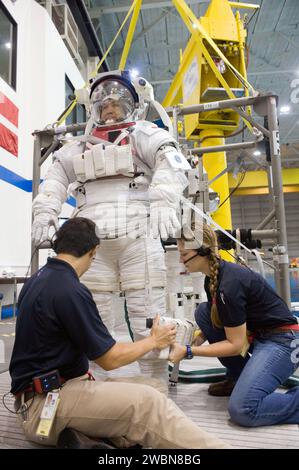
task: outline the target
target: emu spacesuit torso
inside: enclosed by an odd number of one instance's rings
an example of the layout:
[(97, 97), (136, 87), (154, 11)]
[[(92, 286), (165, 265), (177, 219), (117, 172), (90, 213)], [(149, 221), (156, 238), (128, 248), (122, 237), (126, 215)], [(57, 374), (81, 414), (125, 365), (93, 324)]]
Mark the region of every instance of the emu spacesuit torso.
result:
[[(184, 173), (187, 163), (183, 155), (179, 152), (177, 143), (168, 132), (146, 121), (125, 124), (100, 127), (93, 130), (92, 143), (76, 141), (66, 145), (54, 154), (54, 162), (48, 171), (33, 204), (34, 221), (33, 234), (37, 242), (42, 240), (41, 234), (46, 235), (42, 225), (50, 222), (58, 215), (70, 189), (77, 200), (75, 216), (88, 217), (96, 223), (101, 242), (92, 266), (81, 279), (91, 291), (102, 318), (108, 329), (113, 330), (114, 314), (112, 306), (113, 292), (121, 290), (125, 292), (130, 325), (136, 340), (148, 335), (145, 318), (165, 313), (165, 296), (166, 274), (163, 249), (160, 242), (160, 237), (167, 238), (176, 234), (180, 227), (177, 217), (180, 196), (188, 183)], [(167, 371), (167, 363), (151, 354), (141, 361), (143, 373), (161, 377)]]

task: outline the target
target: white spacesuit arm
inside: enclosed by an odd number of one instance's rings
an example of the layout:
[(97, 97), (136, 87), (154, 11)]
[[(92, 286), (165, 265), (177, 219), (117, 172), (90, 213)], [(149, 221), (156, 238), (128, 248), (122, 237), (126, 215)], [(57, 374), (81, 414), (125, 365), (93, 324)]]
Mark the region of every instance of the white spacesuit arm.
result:
[(150, 225), (153, 238), (161, 238), (166, 241), (169, 237), (179, 237), (181, 227), (179, 206), (180, 208), (180, 197), (188, 183), (188, 181), (184, 173), (189, 165), (182, 154), (172, 145), (167, 144), (158, 149), (156, 159), (156, 163), (151, 184), (149, 188), (150, 210)]
[(58, 215), (60, 214), (63, 204), (67, 198), (67, 190), (70, 184), (76, 180), (73, 165), (73, 155), (79, 152), (81, 147), (77, 142), (64, 147), (54, 154), (54, 162), (50, 167), (43, 182), (39, 188), (39, 193), (34, 199), (32, 208), (34, 217), (32, 228), (32, 240), (35, 245), (38, 246), (47, 240), (52, 239), (49, 231), (52, 226), (57, 230), (59, 229)]
[(148, 192), (150, 204), (150, 222), (152, 237), (166, 239), (170, 236), (175, 237), (181, 226), (179, 220), (178, 221), (180, 197), (188, 183), (184, 172), (191, 169), (186, 159), (179, 150), (178, 145), (174, 138), (166, 131), (155, 126), (147, 122), (138, 122), (133, 132), (130, 137), (134, 152), (138, 159), (147, 165), (152, 174), (152, 180)]
[(59, 228), (58, 216), (61, 211), (62, 205), (67, 197), (67, 191), (70, 181), (66, 174), (62, 165), (59, 161), (55, 161), (53, 165), (49, 168), (44, 181), (39, 188), (39, 193), (33, 201), (33, 208), (32, 208), (34, 217), (31, 234), (34, 245), (38, 246), (47, 240), (52, 239), (49, 231), (52, 226), (56, 232)]
[(149, 198), (151, 202), (156, 202), (160, 201), (171, 207), (177, 207), (181, 195), (183, 191), (188, 184), (188, 181), (184, 172), (191, 169), (187, 161), (180, 151), (178, 144), (172, 136), (166, 131), (146, 121), (138, 121), (134, 130), (130, 137), (134, 151), (137, 157), (149, 167), (153, 175), (151, 184), (149, 188)]
[(74, 154), (79, 152), (79, 148), (78, 143), (67, 145), (58, 151), (54, 153), (53, 157), (55, 162), (51, 165), (46, 174), (44, 180), (39, 187), (39, 193), (35, 198), (33, 202), (33, 212), (34, 216), (41, 213), (45, 213), (45, 212), (57, 215), (61, 212), (62, 206), (67, 198), (67, 191), (70, 184), (77, 180), (73, 168), (72, 159)]
[(57, 216), (61, 211), (62, 205), (67, 198), (67, 190), (70, 183), (68, 179), (60, 162), (56, 161), (49, 169), (45, 177), (44, 181), (40, 184), (39, 189), (39, 193), (35, 198), (33, 202), (33, 212), (34, 216), (40, 213), (45, 212), (55, 213)]
[(177, 208), (179, 204), (181, 195), (188, 184), (188, 180), (185, 175), (185, 171), (189, 169), (189, 165), (184, 156), (176, 148), (173, 144), (165, 144), (158, 149), (156, 156), (156, 162), (152, 179), (149, 189), (149, 198), (151, 203), (160, 202), (170, 207)]

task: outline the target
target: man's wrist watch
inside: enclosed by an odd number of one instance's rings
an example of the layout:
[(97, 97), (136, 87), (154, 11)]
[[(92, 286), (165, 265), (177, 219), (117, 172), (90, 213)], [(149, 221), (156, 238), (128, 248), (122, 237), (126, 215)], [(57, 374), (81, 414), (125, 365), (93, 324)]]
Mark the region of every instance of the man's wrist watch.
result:
[(185, 359), (192, 359), (193, 357), (192, 349), (190, 345), (186, 345), (186, 352)]

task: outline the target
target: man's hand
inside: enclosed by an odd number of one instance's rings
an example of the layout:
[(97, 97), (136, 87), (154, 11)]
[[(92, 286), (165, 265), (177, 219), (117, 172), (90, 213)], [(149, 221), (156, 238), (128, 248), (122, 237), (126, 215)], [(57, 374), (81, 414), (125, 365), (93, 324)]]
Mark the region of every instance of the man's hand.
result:
[(155, 348), (161, 350), (169, 346), (175, 342), (176, 333), (176, 329), (175, 325), (170, 324), (164, 325), (159, 325), (160, 316), (158, 314), (153, 321), (153, 325), (151, 329), (151, 334), (152, 338), (155, 342)]
[(178, 234), (181, 228), (181, 225), (177, 217), (176, 211), (174, 208), (170, 207), (165, 204), (159, 202), (151, 203), (150, 210), (150, 221), (151, 233), (154, 239), (161, 237), (164, 241), (171, 237), (175, 238)]
[[(176, 328), (174, 324), (159, 325), (160, 316), (158, 314), (153, 322), (150, 336), (132, 343), (116, 343), (104, 354), (95, 360), (96, 363), (105, 370), (112, 370), (131, 363), (145, 355), (147, 353), (157, 349), (160, 350), (167, 348), (172, 344), (174, 344), (176, 335)], [(164, 360), (168, 360), (166, 356)]]
[(56, 232), (59, 228), (59, 224), (58, 219), (56, 215), (48, 212), (38, 213), (34, 218), (34, 221), (32, 227), (32, 241), (34, 242), (35, 246), (39, 245), (48, 239), (48, 234), (50, 226), (54, 226)]
[(169, 361), (170, 361), (175, 364), (176, 363), (180, 362), (186, 355), (186, 346), (183, 346), (177, 343), (175, 343), (175, 344), (171, 346), (171, 348), (169, 356)]

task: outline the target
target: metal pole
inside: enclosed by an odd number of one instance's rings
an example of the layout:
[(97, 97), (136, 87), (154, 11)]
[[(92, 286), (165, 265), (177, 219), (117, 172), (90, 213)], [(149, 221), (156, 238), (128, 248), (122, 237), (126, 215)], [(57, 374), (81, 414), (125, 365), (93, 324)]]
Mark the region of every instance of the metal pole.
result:
[(275, 205), (274, 201), (275, 201), (273, 189), (273, 183), (272, 168), (271, 164), (268, 164), (266, 169), (267, 175), (268, 185), (269, 191), (269, 195), (272, 200), (272, 206), (275, 213)]
[[(180, 115), (184, 115), (195, 114), (209, 110), (230, 109), (233, 107), (244, 107), (253, 105), (265, 99), (273, 96), (274, 97), (272, 93), (266, 93), (255, 97), (239, 98), (212, 102), (200, 104), (191, 105), (183, 107), (182, 106), (178, 107)], [(172, 107), (166, 109), (167, 113), (171, 115), (172, 113)]]
[(277, 230), (273, 229), (268, 229), (270, 230), (252, 230), (251, 232), (252, 238), (257, 239), (272, 239), (276, 240), (279, 236), (279, 234)]
[(53, 153), (59, 145), (59, 143), (58, 141), (54, 141), (40, 160), (39, 165), (40, 167), (52, 152)]
[(177, 385), (178, 381), (179, 373), (179, 369), (180, 363), (178, 363), (173, 365), (173, 368), (169, 378), (169, 382), (172, 387), (175, 387)]
[(263, 140), (262, 136), (255, 141), (237, 143), (221, 145), (217, 146), (202, 147), (198, 147), (191, 149), (191, 153), (197, 154), (198, 153), (202, 154), (209, 153), (215, 153), (225, 151), (239, 150), (240, 149), (255, 148), (258, 142), (262, 140)]
[(238, 107), (233, 106), (232, 109), (238, 113), (239, 115), (243, 117), (255, 127), (262, 132), (265, 136), (269, 137), (270, 135), (269, 131), (264, 127), (257, 122), (254, 118), (246, 113), (241, 109)]
[(66, 133), (70, 133), (84, 130), (86, 126), (87, 122), (83, 123), (73, 124), (67, 125), (62, 125), (41, 130), (36, 130), (33, 135), (40, 135), (41, 138), (47, 136), (47, 137), (57, 135), (65, 135)]
[[(267, 173), (268, 186), (269, 190), (269, 201), (271, 210), (274, 214), (274, 220), (273, 226), (276, 230), (278, 226), (277, 215), (275, 207), (275, 198), (273, 188), (273, 182), (272, 169), (271, 162), (269, 162), (266, 169)], [(274, 254), (274, 250), (273, 253), (273, 263), (275, 267), (274, 275), (275, 283), (277, 290), (278, 293), (281, 297), (282, 293), (281, 291), (280, 274), (279, 267), (277, 258)]]
[(178, 128), (178, 111), (179, 113), (178, 107), (175, 106), (173, 109), (173, 130), (174, 136), (173, 134), (174, 139), (178, 142), (179, 137)]
[(265, 226), (274, 218), (275, 214), (275, 210), (273, 209), (257, 226), (255, 230), (260, 230), (264, 229)]
[(285, 209), (283, 191), (282, 174), (280, 152), (279, 135), (277, 115), (276, 98), (273, 96), (269, 96), (267, 100), (268, 121), (270, 134), (270, 145), (272, 169), (273, 188), (276, 218), (278, 223), (278, 245), (273, 250), (274, 259), (276, 259), (278, 263), (280, 278), (280, 294), (290, 307), (290, 297), (289, 264), (287, 245), (287, 233), (285, 213)]
[[(33, 166), (32, 189), (32, 202), (38, 193), (38, 189), (40, 182), (40, 171), (41, 149), (41, 141), (39, 133), (35, 133), (34, 136), (34, 143)], [(32, 241), (31, 243), (31, 275), (37, 271), (39, 267), (39, 251)], [(32, 215), (32, 224), (33, 222), (33, 213)]]

